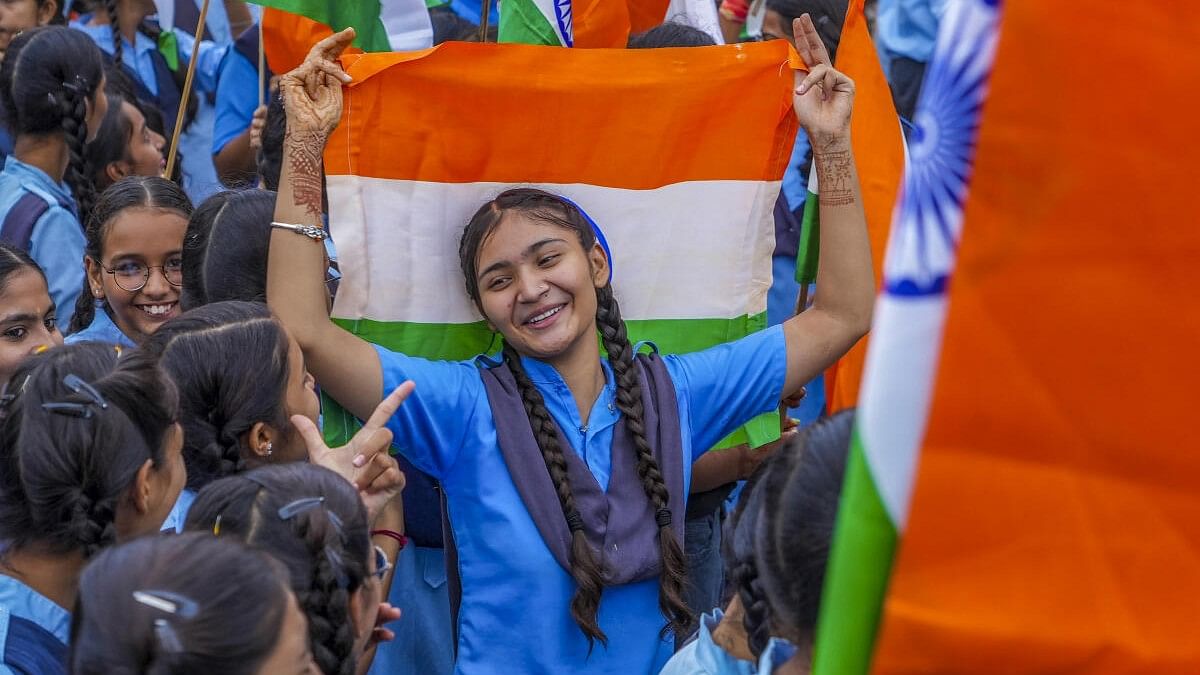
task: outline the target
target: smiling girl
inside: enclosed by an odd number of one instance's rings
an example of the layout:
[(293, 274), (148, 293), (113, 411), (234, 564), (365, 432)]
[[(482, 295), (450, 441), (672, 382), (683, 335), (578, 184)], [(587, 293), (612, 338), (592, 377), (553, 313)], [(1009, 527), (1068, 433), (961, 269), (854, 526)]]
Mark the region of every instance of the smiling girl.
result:
[(63, 344), (63, 337), (57, 325), (55, 306), (49, 295), (46, 279), (40, 268), (25, 252), (0, 242), (0, 385), (6, 384), (12, 374), (25, 358), (32, 354)]
[(175, 183), (156, 177), (135, 176), (118, 181), (101, 195), (88, 227), (85, 265), (87, 292), (79, 297), (67, 342), (98, 341), (127, 346), (137, 344), (168, 320), (181, 312), (178, 306), (182, 279), (182, 246), (192, 206), (187, 197)]
[(822, 192), (819, 293), (812, 308), (783, 324), (728, 344), (686, 355), (635, 355), (612, 288), (610, 259), (595, 226), (573, 202), (536, 189), (509, 189), (481, 207), (465, 228), (458, 249), (467, 292), (489, 325), (504, 338), (501, 362), (431, 362), (372, 346), (329, 322), (322, 276), (320, 156), (324, 143), (339, 121), (345, 74), (334, 60), (354, 36), (351, 29), (317, 44), (303, 66), (280, 80), (289, 122), (268, 269), (268, 301), (303, 349), (310, 369), (325, 390), (355, 415), (365, 418), (390, 388), (411, 378), (417, 390), (389, 421), (396, 445), (415, 465), (439, 480), (445, 495), (461, 590), (458, 612), (457, 672), (657, 672), (672, 651), (671, 632), (684, 633), (693, 622), (681, 598), (684, 565), (680, 544), (691, 463), (724, 436), (758, 414), (772, 410), (851, 347), (868, 328), (874, 293), (869, 246), (848, 130), (855, 85), (833, 68), (810, 20), (796, 21), (797, 49), (811, 70), (797, 74), (794, 111), (816, 147), (818, 170), (831, 188)]

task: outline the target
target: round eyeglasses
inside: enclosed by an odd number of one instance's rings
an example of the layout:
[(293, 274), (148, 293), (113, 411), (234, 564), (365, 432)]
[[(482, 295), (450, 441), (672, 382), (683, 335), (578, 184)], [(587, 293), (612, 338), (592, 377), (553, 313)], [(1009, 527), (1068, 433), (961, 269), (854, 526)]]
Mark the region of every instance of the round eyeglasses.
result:
[(101, 262), (101, 268), (106, 272), (112, 275), (117, 286), (128, 292), (137, 292), (146, 286), (153, 270), (158, 269), (166, 280), (171, 286), (178, 287), (182, 286), (182, 257), (173, 257), (164, 264), (156, 266), (148, 266), (139, 262), (128, 261), (120, 263), (111, 268), (104, 267)]

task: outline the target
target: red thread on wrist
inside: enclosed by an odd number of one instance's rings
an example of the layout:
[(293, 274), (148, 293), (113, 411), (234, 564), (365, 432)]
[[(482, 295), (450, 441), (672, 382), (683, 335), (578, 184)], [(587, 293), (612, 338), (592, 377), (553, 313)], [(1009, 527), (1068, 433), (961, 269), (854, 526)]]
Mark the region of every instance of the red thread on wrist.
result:
[(399, 550), (403, 550), (407, 546), (408, 540), (407, 536), (393, 530), (387, 529), (377, 529), (370, 532), (371, 536), (384, 536), (393, 539), (399, 543)]

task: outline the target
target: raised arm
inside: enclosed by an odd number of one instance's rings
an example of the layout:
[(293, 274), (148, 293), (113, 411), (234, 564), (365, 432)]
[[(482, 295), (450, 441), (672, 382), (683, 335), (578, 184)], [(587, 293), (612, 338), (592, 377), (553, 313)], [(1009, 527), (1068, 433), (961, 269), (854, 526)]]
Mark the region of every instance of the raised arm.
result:
[(817, 293), (810, 309), (788, 320), (784, 325), (787, 347), (787, 374), (783, 391), (785, 396), (791, 395), (848, 351), (868, 330), (876, 290), (859, 180), (850, 139), (850, 121), (854, 95), (854, 83), (843, 74), (833, 69), (830, 58), (809, 16), (805, 14), (793, 23), (797, 49), (810, 70), (798, 73), (794, 107), (798, 120), (810, 137), (818, 177), (820, 218), (820, 255), (817, 279)]
[[(303, 350), (308, 369), (331, 396), (359, 419), (367, 419), (382, 399), (383, 378), (378, 358), (372, 346), (329, 321), (325, 283), (326, 263), (322, 242), (278, 227), (271, 232), (267, 287), (268, 303)], [(287, 121), (278, 194), (274, 216), (276, 223), (322, 227), (323, 155), (326, 141), (340, 120), (342, 108), (342, 85), (350, 79), (335, 60), (354, 38), (354, 29), (347, 29), (316, 44), (302, 65), (280, 79), (280, 92), (283, 97)]]

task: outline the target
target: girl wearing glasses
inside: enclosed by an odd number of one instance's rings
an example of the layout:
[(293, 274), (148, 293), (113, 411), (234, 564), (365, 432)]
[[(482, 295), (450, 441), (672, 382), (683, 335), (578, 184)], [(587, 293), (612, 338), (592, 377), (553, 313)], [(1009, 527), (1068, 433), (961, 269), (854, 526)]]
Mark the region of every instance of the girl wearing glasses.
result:
[(365, 504), (348, 481), (329, 470), (301, 462), (284, 465), (264, 467), (216, 481), (201, 490), (187, 517), (185, 530), (211, 532), (218, 536), (236, 538), (275, 557), (288, 569), (292, 589), (308, 619), (310, 644), (316, 663), (325, 675), (365, 672), (376, 642), (393, 638), (391, 631), (377, 627), (377, 621), (397, 618), (395, 611), (380, 601), (386, 596), (390, 561), (381, 549), (371, 544)]
[(183, 240), (193, 205), (176, 183), (157, 177), (133, 176), (115, 183), (101, 195), (87, 227), (85, 255), (85, 291), (78, 299), (67, 342), (97, 341), (126, 346), (138, 344), (165, 322), (179, 314)]

